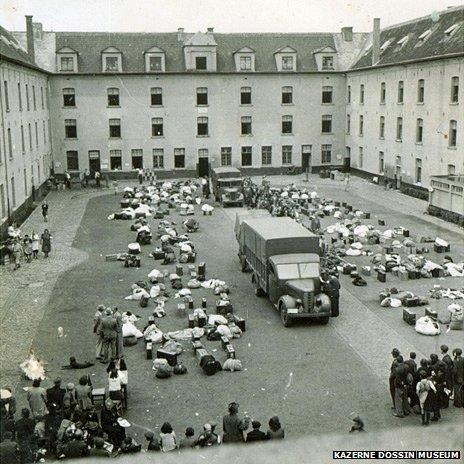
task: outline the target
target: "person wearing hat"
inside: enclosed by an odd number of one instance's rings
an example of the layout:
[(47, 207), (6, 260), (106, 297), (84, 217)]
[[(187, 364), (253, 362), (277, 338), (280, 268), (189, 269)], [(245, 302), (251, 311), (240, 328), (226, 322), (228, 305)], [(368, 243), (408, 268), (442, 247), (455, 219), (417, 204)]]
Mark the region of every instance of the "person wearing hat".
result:
[(393, 358), (393, 360), (390, 368), (389, 385), (390, 393), (393, 405), (392, 404), (392, 409), (396, 408), (395, 407), (395, 371), (397, 364), (397, 359), (400, 354), (399, 350), (397, 348), (393, 348), (391, 354)]
[(195, 443), (197, 445), (200, 447), (207, 447), (217, 445), (219, 444), (219, 439), (218, 435), (214, 431), (214, 427), (208, 423), (203, 426), (203, 431), (198, 438)]
[(238, 417), (239, 404), (235, 402), (231, 402), (228, 407), (228, 415), (223, 416), (223, 443), (244, 442), (243, 432), (247, 430), (249, 426), (250, 420), (247, 416), (243, 420)]
[(453, 361), (451, 357), (448, 353), (449, 349), (447, 345), (441, 345), (440, 348), (442, 356), (441, 362), (442, 361), (446, 367), (446, 383), (448, 387), (448, 389), (452, 390), (454, 381), (453, 378)]
[(61, 410), (63, 405), (63, 399), (66, 392), (62, 387), (62, 379), (58, 377), (54, 381), (54, 385), (46, 390), (47, 401), (47, 405), (49, 409), (51, 404), (56, 404), (55, 411)]
[(104, 448), (104, 443), (105, 445), (104, 439), (100, 437), (96, 437), (93, 442), (94, 446), (89, 450), (89, 452), (88, 456), (98, 458), (102, 457), (109, 458), (110, 454), (108, 450)]
[(332, 276), (325, 270), (320, 273), (320, 279), (322, 290), (329, 297), (331, 304), (331, 313), (332, 317), (337, 317), (339, 314), (339, 307), (340, 285), (339, 280), (334, 276)]
[(101, 362), (106, 364), (112, 359), (116, 357), (116, 343), (118, 330), (117, 326), (117, 322), (110, 307), (105, 310), (105, 316), (101, 320), (99, 329), (98, 333), (102, 339), (102, 357)]
[(76, 458), (83, 457), (88, 455), (89, 451), (88, 447), (84, 440), (83, 432), (79, 429), (76, 429), (71, 440), (66, 444), (62, 450), (62, 453), (68, 458)]
[(453, 362), (453, 371), (454, 403), (453, 401), (455, 407), (464, 407), (464, 393), (463, 389), (464, 381), (464, 359), (462, 356), (462, 348), (457, 348), (453, 350), (454, 359)]
[(159, 439), (157, 439), (152, 431), (146, 431), (144, 435), (147, 441), (147, 447), (146, 451), (161, 451), (160, 446)]
[(249, 432), (246, 437), (246, 441), (247, 443), (251, 442), (267, 440), (267, 438), (266, 433), (260, 430), (261, 424), (258, 420), (253, 420), (251, 424), (252, 426), (252, 431)]

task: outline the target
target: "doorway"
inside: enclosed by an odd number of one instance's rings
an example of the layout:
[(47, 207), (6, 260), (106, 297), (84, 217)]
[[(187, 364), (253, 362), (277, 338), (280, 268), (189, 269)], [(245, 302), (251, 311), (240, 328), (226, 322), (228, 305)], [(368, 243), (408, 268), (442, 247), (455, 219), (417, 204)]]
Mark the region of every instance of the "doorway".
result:
[(210, 167), (209, 165), (209, 161), (208, 150), (206, 149), (200, 149), (198, 152), (198, 157), (197, 172), (199, 177), (209, 176)]
[(94, 175), (96, 171), (100, 172), (101, 171), (100, 158), (100, 152), (97, 150), (92, 150), (94, 151), (89, 151), (89, 170), (92, 178)]
[(305, 171), (311, 172), (311, 164), (312, 166), (311, 154), (309, 153), (302, 153), (302, 168), (303, 172), (307, 172)]

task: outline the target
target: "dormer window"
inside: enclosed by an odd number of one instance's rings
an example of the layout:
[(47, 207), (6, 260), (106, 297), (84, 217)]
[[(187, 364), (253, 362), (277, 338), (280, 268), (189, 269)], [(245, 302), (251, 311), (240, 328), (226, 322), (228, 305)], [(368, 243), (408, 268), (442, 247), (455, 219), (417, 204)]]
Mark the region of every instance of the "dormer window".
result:
[(329, 71), (336, 70), (338, 65), (337, 60), (337, 52), (332, 46), (328, 46), (320, 49), (314, 50), (313, 54), (319, 71)]
[(60, 71), (73, 71), (74, 69), (74, 58), (72, 57), (61, 57), (60, 62)]
[(240, 70), (243, 71), (248, 71), (252, 69), (252, 60), (251, 56), (241, 56), (240, 59)]
[(380, 52), (382, 53), (389, 47), (392, 42), (392, 40), (388, 40), (384, 42), (380, 48)]
[(423, 44), (428, 38), (431, 35), (432, 31), (433, 30), (429, 29), (425, 31), (418, 37), (418, 41), (416, 45), (417, 46), (419, 46)]
[(275, 51), (274, 56), (275, 54), (276, 66), (277, 70), (286, 72), (291, 71), (296, 71), (296, 62), (297, 58), (295, 49), (289, 46), (284, 46)]
[(217, 68), (217, 46), (211, 29), (206, 33), (198, 32), (188, 39), (183, 45), (185, 65), (187, 70), (202, 71), (208, 71), (215, 72)]
[(333, 56), (323, 56), (322, 59), (322, 69), (325, 70), (333, 70), (334, 68), (334, 61)]
[(254, 50), (248, 47), (242, 47), (242, 48), (234, 52), (234, 56), (236, 71), (241, 72), (247, 72), (255, 70), (255, 59)]
[(145, 55), (145, 66), (146, 72), (165, 72), (165, 54), (163, 50), (157, 47), (152, 47), (144, 53)]
[(77, 52), (69, 47), (64, 47), (56, 52), (57, 54), (56, 64), (57, 72), (63, 72), (67, 73), (72, 72), (77, 72)]
[(114, 47), (110, 47), (102, 51), (102, 72), (122, 72), (122, 55), (120, 51)]
[(294, 69), (294, 65), (293, 56), (283, 56), (282, 59), (282, 70), (292, 70)]
[(398, 51), (402, 49), (408, 41), (409, 40), (409, 36), (407, 35), (405, 36), (397, 42), (397, 46), (395, 50), (396, 51)]

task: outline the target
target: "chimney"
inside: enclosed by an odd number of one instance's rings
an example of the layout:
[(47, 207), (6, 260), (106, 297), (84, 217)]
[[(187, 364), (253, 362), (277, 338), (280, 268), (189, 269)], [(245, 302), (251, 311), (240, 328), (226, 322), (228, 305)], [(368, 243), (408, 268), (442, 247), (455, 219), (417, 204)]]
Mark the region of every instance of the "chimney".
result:
[(26, 26), (27, 46), (27, 50), (28, 54), (31, 59), (31, 60), (35, 62), (34, 41), (32, 17), (31, 15), (26, 15)]
[(372, 64), (373, 66), (377, 64), (379, 62), (380, 58), (380, 18), (374, 18), (373, 28), (372, 51)]
[(184, 28), (178, 28), (177, 39), (180, 42), (184, 40)]
[(353, 39), (353, 28), (351, 27), (342, 27), (341, 30), (342, 37), (344, 41), (351, 42)]
[(214, 30), (214, 28), (212, 27), (208, 27), (207, 29), (207, 33), (209, 34), (213, 34)]

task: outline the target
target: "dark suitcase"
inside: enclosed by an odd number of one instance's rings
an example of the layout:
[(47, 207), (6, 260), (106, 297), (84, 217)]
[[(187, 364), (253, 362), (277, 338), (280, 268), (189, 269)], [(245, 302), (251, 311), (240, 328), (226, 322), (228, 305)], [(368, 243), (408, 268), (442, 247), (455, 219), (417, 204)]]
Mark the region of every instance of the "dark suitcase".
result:
[(420, 298), (416, 297), (412, 297), (408, 298), (405, 298), (403, 301), (403, 305), (406, 307), (412, 307), (419, 306), (420, 304)]
[(206, 325), (207, 321), (207, 317), (206, 316), (207, 315), (198, 317), (198, 326), (200, 327), (204, 327)]
[(229, 343), (226, 347), (226, 351), (228, 358), (235, 358), (235, 351), (234, 347), (230, 344)]
[(167, 359), (169, 366), (173, 366), (177, 365), (177, 354), (171, 353), (161, 348), (157, 350), (157, 358)]
[(437, 320), (438, 316), (437, 312), (436, 311), (431, 309), (431, 308), (426, 307), (425, 310), (425, 315), (430, 317), (434, 319), (435, 320)]
[(149, 298), (145, 296), (142, 296), (142, 297), (139, 302), (140, 307), (145, 308), (149, 305), (148, 304)]
[(244, 318), (238, 316), (234, 316), (234, 321), (237, 326), (244, 332), (246, 331), (246, 322)]
[(146, 359), (151, 360), (153, 356), (153, 347), (152, 342), (148, 342), (147, 344), (146, 342)]
[(416, 322), (416, 314), (412, 311), (407, 308), (403, 308), (403, 321), (404, 321), (408, 324), (413, 326)]
[(385, 220), (379, 219), (378, 221), (378, 225), (383, 226), (385, 226)]
[(184, 272), (183, 274), (183, 269), (182, 265), (176, 265), (176, 274), (180, 276), (183, 276)]
[(190, 328), (194, 328), (195, 326), (195, 318), (193, 314), (189, 314), (188, 317), (188, 327)]
[(377, 274), (377, 280), (381, 282), (386, 282), (386, 273), (383, 271), (378, 271)]
[(202, 262), (198, 264), (197, 272), (198, 276), (200, 276), (204, 277), (206, 274), (206, 263)]
[(152, 253), (154, 260), (161, 260), (165, 259), (165, 253), (161, 250), (156, 250)]
[(229, 337), (223, 336), (221, 338), (221, 343), (222, 349), (226, 350), (227, 344), (228, 346), (230, 342), (228, 338)]

